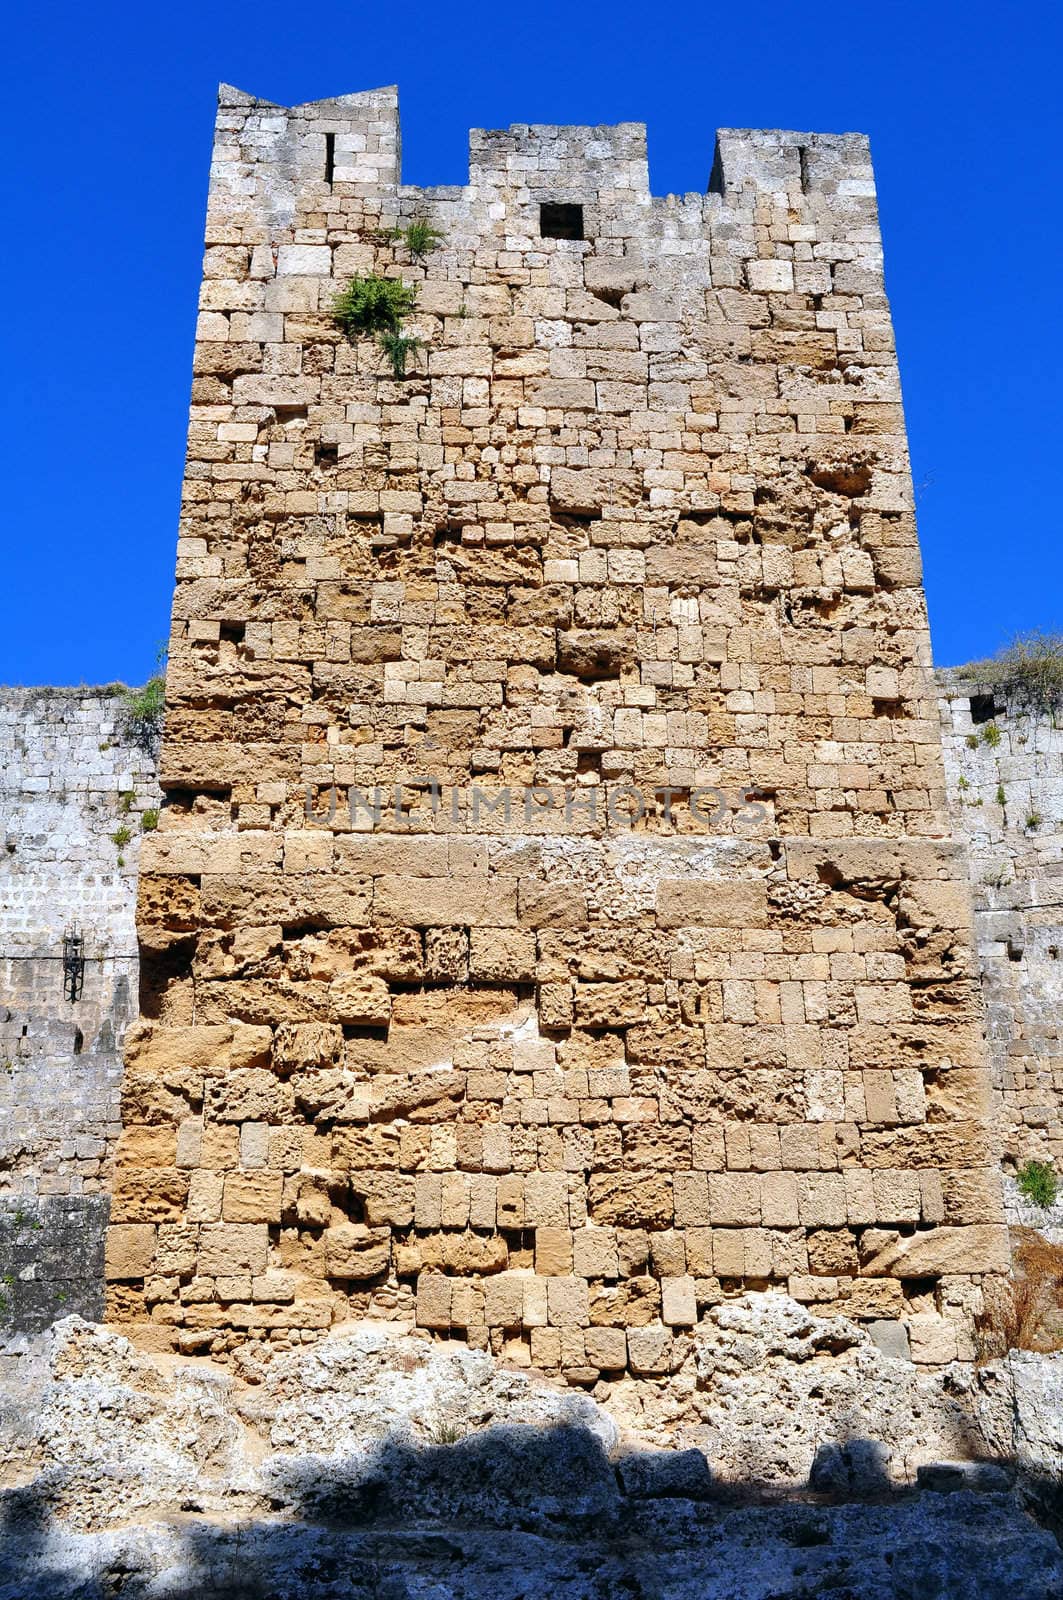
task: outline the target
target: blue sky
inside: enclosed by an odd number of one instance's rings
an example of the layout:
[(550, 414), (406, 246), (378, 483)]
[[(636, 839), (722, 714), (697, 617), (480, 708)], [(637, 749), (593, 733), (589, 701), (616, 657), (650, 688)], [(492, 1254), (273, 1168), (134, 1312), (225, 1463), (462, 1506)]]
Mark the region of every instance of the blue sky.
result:
[(167, 630), (208, 163), (217, 81), (287, 104), (399, 82), (406, 182), (463, 182), (468, 129), (519, 122), (647, 122), (654, 192), (701, 190), (707, 183), (717, 125), (869, 132), (872, 139), (917, 491), (935, 655), (943, 665), (990, 653), (1019, 629), (1063, 627), (1059, 530), (1061, 171), (1061, 15), (1057, 7), (852, 1), (839, 8), (762, 1), (756, 6), (528, 3), (369, 0), (357, 6), (183, 1), (179, 6), (62, 4), (18, 8), (5, 31), (5, 329), (2, 440), (0, 682), (142, 681)]

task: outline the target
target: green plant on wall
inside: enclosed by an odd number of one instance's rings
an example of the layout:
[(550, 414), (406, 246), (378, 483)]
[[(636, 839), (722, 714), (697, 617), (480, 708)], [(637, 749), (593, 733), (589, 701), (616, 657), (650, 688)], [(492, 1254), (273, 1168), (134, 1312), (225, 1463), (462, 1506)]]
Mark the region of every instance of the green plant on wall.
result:
[(1006, 804), (1006, 794), (1003, 784), (998, 784), (995, 796), (995, 803), (1003, 808)]
[(444, 242), (445, 234), (425, 219), (416, 219), (403, 229), (399, 230), (401, 238), (409, 251), (415, 258), (421, 259)]
[(1023, 1196), (1042, 1209), (1049, 1209), (1055, 1204), (1059, 1190), (1059, 1180), (1051, 1163), (1031, 1158), (1019, 1169), (1016, 1176), (1019, 1189)]
[(157, 673), (141, 688), (127, 690), (123, 698), (123, 731), (130, 741), (144, 748), (150, 748), (157, 739), (161, 729), (165, 695), (165, 677)]
[(1036, 713), (1055, 715), (1063, 706), (1063, 634), (1036, 630), (1018, 636), (992, 659), (974, 663), (964, 672), (997, 689), (1008, 699), (1018, 701)]
[(997, 747), (1001, 742), (1001, 733), (995, 722), (988, 722), (984, 727), (982, 733), (982, 742), (987, 746), (991, 748)]
[[(148, 751), (154, 751), (161, 734), (165, 700), (165, 667), (167, 651), (164, 643), (159, 647), (156, 657), (156, 673), (140, 688), (120, 688), (122, 704), (119, 719), (121, 733), (130, 742)], [(129, 805), (122, 805), (127, 812), (134, 796), (128, 790), (122, 794), (130, 793)]]
[(158, 826), (160, 813), (159, 808), (147, 808), (143, 813), (141, 819), (141, 828), (144, 833), (155, 831)]
[(423, 346), (420, 338), (402, 333), (403, 320), (415, 307), (416, 287), (392, 278), (370, 276), (352, 278), (333, 302), (333, 318), (352, 341), (360, 335), (376, 334), (379, 344), (390, 363), (393, 376), (400, 380), (406, 377), (408, 357)]
[(394, 378), (402, 380), (406, 375), (406, 364), (408, 357), (422, 347), (422, 341), (414, 336), (407, 336), (397, 332), (385, 332), (379, 334), (379, 343), (391, 363)]
[(333, 319), (353, 341), (356, 336), (377, 333), (400, 333), (403, 320), (414, 309), (417, 287), (403, 283), (400, 279), (372, 275), (352, 277), (346, 286), (334, 299), (332, 309)]

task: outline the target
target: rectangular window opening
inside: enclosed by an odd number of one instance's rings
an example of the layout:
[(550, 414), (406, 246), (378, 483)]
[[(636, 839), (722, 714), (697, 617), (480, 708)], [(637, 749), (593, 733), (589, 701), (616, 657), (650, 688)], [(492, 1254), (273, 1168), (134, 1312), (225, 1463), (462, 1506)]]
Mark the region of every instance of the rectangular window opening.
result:
[(540, 236), (546, 238), (552, 238), (581, 240), (585, 238), (582, 204), (556, 203), (542, 203), (540, 207)]
[(335, 133), (329, 131), (325, 136), (325, 181), (330, 187), (333, 183), (335, 163)]
[(982, 724), (990, 721), (997, 715), (997, 708), (993, 694), (977, 694), (971, 696), (969, 701), (972, 724)]

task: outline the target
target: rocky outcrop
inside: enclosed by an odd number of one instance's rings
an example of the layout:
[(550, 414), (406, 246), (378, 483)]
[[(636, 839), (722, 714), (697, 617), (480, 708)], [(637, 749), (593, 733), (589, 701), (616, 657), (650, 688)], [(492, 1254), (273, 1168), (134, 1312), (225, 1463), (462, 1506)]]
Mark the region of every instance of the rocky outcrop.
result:
[(1025, 1508), (1036, 1489), (1063, 1471), (1057, 1399), (1063, 1376), (1054, 1358), (1020, 1355), (978, 1371), (958, 1366), (932, 1377), (882, 1353), (855, 1323), (817, 1317), (784, 1296), (749, 1295), (717, 1309), (696, 1334), (680, 1373), (668, 1384), (628, 1379), (589, 1396), (504, 1366), (488, 1355), (377, 1323), (283, 1354), (246, 1346), (238, 1370), (137, 1352), (122, 1336), (71, 1317), (58, 1325), (3, 1405), (0, 1600), (123, 1595), (124, 1600), (191, 1600), (192, 1595), (279, 1600), (452, 1600), (626, 1600), (636, 1596), (678, 1600), (791, 1600), (823, 1594), (929, 1600), (999, 1594), (1063, 1598), (1063, 1555)]

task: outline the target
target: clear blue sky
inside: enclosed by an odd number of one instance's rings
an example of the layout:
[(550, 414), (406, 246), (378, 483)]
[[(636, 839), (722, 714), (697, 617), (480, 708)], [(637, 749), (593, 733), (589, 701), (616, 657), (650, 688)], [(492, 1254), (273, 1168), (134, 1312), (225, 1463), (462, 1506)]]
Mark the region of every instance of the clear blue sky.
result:
[(764, 0), (758, 5), (673, 4), (372, 0), (324, 7), (272, 0), (18, 7), (5, 28), (4, 358), (0, 682), (142, 681), (167, 630), (206, 185), (217, 81), (287, 104), (399, 82), (406, 182), (464, 182), (468, 126), (646, 121), (655, 193), (705, 189), (717, 125), (869, 132), (872, 140), (912, 449), (936, 659), (944, 665), (991, 652), (1018, 629), (1063, 627), (1059, 510), (1063, 121), (1059, 91), (1063, 29), (1057, 7), (852, 0), (842, 8)]

